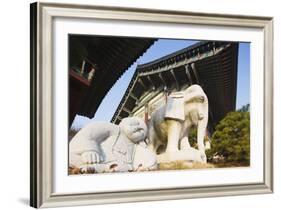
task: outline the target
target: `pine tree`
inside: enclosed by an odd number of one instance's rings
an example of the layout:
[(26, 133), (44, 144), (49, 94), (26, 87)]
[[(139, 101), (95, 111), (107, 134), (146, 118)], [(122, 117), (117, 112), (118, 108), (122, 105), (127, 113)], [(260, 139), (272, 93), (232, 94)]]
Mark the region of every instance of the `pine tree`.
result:
[(212, 139), (211, 144), (211, 150), (207, 153), (209, 160), (215, 155), (220, 155), (224, 157), (226, 162), (236, 162), (249, 164), (250, 160), (250, 120), (249, 105), (246, 105), (238, 111), (228, 113), (225, 118), (220, 121), (216, 127), (211, 139)]

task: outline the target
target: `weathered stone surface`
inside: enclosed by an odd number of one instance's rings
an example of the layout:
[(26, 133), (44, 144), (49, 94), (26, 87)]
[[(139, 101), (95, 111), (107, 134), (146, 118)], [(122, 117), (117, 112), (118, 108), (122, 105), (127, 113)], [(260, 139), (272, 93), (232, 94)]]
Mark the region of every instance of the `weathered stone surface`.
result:
[(181, 161), (175, 161), (164, 163), (159, 163), (158, 169), (161, 170), (178, 170), (195, 169), (204, 169), (209, 168), (207, 169), (214, 168), (215, 168), (215, 165), (208, 163), (196, 162), (183, 160)]
[[(167, 149), (163, 153), (158, 156), (158, 162), (166, 162), (180, 160), (190, 160), (205, 163), (206, 161), (204, 138), (208, 121), (208, 99), (202, 88), (198, 85), (193, 85), (182, 91), (173, 93), (168, 96), (166, 105), (164, 105), (155, 111), (152, 115), (149, 126), (149, 136), (150, 148), (156, 153), (159, 147), (164, 145)], [(198, 150), (191, 148), (188, 139), (188, 131), (191, 126), (197, 126), (197, 140)]]
[(81, 129), (74, 137), (69, 144), (70, 159), (70, 167), (75, 168), (79, 168), (82, 173), (91, 172), (93, 173), (98, 172), (112, 172), (119, 171), (121, 172), (139, 170), (151, 170), (157, 167), (156, 155), (148, 149), (144, 141), (147, 135), (147, 127), (142, 119), (135, 117), (129, 117), (123, 119), (119, 126), (111, 123), (98, 122), (92, 123)]
[[(73, 173), (84, 173), (122, 172), (133, 171), (144, 171), (157, 169), (159, 164), (169, 164), (181, 162), (181, 167), (191, 167), (197, 164), (206, 165), (206, 160), (204, 140), (205, 133), (208, 121), (208, 99), (202, 88), (198, 85), (193, 85), (183, 91), (172, 93), (167, 99), (167, 103), (153, 112), (149, 125), (149, 133), (147, 130), (147, 126), (141, 118), (135, 117), (124, 118), (119, 125), (110, 123), (100, 122), (92, 123), (83, 128), (74, 136), (69, 145), (70, 157), (70, 167), (73, 168)], [(198, 149), (192, 148), (189, 143), (188, 134), (190, 126), (197, 126), (197, 141)], [(146, 138), (150, 144), (147, 146), (145, 142)], [(159, 153), (161, 145), (163, 151)]]

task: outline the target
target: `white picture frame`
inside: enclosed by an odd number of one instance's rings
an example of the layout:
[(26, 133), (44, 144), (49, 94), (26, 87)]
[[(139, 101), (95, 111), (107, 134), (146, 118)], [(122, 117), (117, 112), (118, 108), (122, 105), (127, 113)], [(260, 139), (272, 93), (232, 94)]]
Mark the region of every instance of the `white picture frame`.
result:
[[(210, 14), (174, 11), (167, 11), (129, 8), (107, 7), (84, 5), (45, 3), (33, 3), (31, 9), (31, 124), (31, 207), (46, 207), (93, 204), (124, 202), (190, 198), (217, 196), (268, 193), (273, 191), (273, 121), (273, 19), (269, 17), (258, 17)], [(262, 96), (263, 104), (262, 108), (263, 116), (261, 124), (262, 128), (262, 155), (261, 160), (263, 164), (261, 174), (262, 178), (257, 181), (239, 183), (239, 179), (235, 184), (224, 183), (218, 184), (208, 184), (180, 187), (174, 183), (170, 183), (169, 186), (138, 188), (133, 186), (133, 180), (130, 188), (125, 186), (121, 190), (120, 186), (113, 189), (102, 189), (98, 191), (76, 191), (72, 189), (64, 192), (57, 192), (55, 188), (56, 178), (55, 161), (56, 147), (56, 130), (60, 128), (56, 127), (55, 105), (56, 106), (54, 83), (54, 78), (58, 79), (54, 54), (56, 33), (55, 21), (60, 18), (70, 21), (77, 20), (79, 25), (80, 20), (93, 21), (97, 20), (108, 21), (128, 21), (137, 23), (141, 22), (166, 25), (174, 24), (200, 26), (209, 26), (221, 28), (241, 28), (247, 30), (259, 30), (262, 35), (261, 43), (262, 49), (258, 48), (262, 56), (261, 77), (263, 92)], [(90, 179), (83, 175), (80, 179)], [(139, 177), (149, 175), (139, 174)], [(165, 174), (166, 178), (172, 174)], [(107, 175), (107, 180), (111, 179)]]

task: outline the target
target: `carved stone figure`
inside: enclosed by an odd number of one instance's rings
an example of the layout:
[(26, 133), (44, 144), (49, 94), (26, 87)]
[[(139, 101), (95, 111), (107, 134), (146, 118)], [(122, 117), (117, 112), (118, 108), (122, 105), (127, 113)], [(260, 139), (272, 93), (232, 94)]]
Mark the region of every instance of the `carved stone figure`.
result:
[(151, 170), (157, 168), (157, 162), (156, 155), (148, 149), (144, 141), (147, 135), (147, 126), (141, 118), (134, 117), (123, 118), (119, 126), (111, 123), (99, 122), (94, 122), (84, 127), (74, 136), (69, 145), (69, 161), (71, 167), (79, 168), (83, 172), (102, 172), (125, 171)]
[[(173, 93), (168, 96), (166, 105), (162, 106), (153, 113), (149, 125), (149, 138), (150, 146), (154, 151), (159, 153), (159, 147), (165, 148), (165, 152), (158, 156), (158, 162), (166, 162), (178, 160), (190, 160), (202, 162), (206, 162), (204, 139), (206, 129), (208, 121), (208, 99), (202, 88), (198, 85), (193, 85), (182, 91)], [(194, 125), (197, 126), (197, 140), (198, 150), (190, 147), (188, 136), (189, 128)]]

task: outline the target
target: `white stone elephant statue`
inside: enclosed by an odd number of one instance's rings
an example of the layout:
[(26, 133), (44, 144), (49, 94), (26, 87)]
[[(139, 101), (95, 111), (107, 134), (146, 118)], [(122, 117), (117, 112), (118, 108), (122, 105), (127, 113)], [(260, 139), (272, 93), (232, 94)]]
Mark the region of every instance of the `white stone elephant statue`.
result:
[[(156, 153), (159, 147), (165, 148), (163, 153), (158, 155), (158, 162), (168, 162), (178, 160), (191, 160), (205, 163), (206, 159), (204, 142), (204, 138), (208, 121), (208, 99), (202, 88), (198, 85), (192, 85), (183, 91), (171, 93), (167, 99), (167, 103), (163, 105), (153, 112), (149, 124), (149, 132), (148, 136), (149, 140), (149, 147)], [(188, 133), (190, 126), (197, 126), (197, 140), (198, 150), (190, 147), (188, 137)]]
[(82, 173), (87, 172), (93, 173), (98, 172), (129, 171), (152, 170), (157, 168), (157, 162), (156, 155), (150, 150), (148, 148), (144, 142), (147, 136), (147, 126), (141, 118), (133, 117), (129, 117), (123, 119), (119, 125), (103, 122), (93, 122), (81, 129), (72, 139), (69, 144), (69, 166), (73, 168), (79, 168)]

